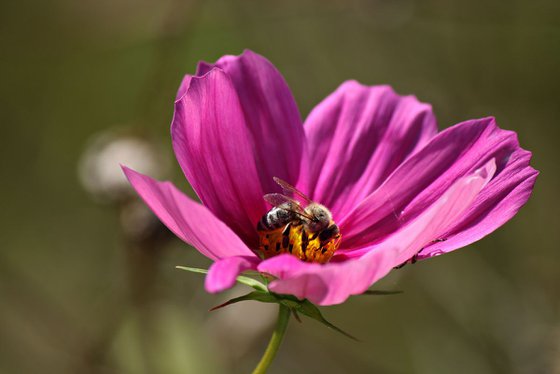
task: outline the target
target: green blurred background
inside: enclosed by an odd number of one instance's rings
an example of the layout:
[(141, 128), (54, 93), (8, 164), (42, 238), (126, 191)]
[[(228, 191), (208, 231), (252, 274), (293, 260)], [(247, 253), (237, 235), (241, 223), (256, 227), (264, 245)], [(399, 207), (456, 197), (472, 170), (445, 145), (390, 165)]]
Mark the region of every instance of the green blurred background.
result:
[(559, 171), (560, 1), (506, 1), (380, 0), (318, 1), (228, 1), (124, 0), (76, 1), (5, 0), (0, 4), (0, 101), (1, 141), (0, 364), (0, 373), (247, 373), (255, 366), (269, 337), (276, 308), (250, 302), (212, 313), (206, 310), (243, 290), (221, 295), (205, 294), (202, 277), (174, 269), (175, 265), (208, 266), (208, 260), (160, 228), (132, 199), (113, 200), (83, 190), (83, 154), (97, 136), (139, 136), (161, 147), (156, 164), (185, 191), (189, 190), (171, 153), (169, 130), (175, 92), (184, 73), (194, 71), (197, 60), (212, 60), (250, 48), (269, 58), (284, 75), (292, 89), (303, 115), (347, 78), (370, 84), (391, 83), (400, 94), (412, 93), (433, 104), (441, 129), (469, 118), (495, 115), (501, 127), (517, 131), (523, 147), (534, 152), (533, 166), (541, 171), (532, 199), (511, 222), (487, 238), (463, 250), (402, 269), (380, 282), (376, 288), (405, 290), (404, 294), (384, 297), (354, 297), (342, 305), (322, 309), (331, 321), (363, 339), (361, 343), (352, 342), (310, 320), (293, 323), (270, 373), (560, 373)]

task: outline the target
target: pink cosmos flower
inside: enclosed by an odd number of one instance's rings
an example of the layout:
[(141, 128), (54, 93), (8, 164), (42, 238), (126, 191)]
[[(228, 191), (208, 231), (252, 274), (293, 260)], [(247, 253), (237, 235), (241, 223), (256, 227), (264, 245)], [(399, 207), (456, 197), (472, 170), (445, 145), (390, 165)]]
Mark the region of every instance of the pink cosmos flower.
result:
[[(191, 200), (169, 182), (159, 182), (125, 167), (124, 171), (133, 187), (168, 228), (213, 261), (205, 282), (206, 291), (215, 293), (232, 287), (241, 271), (254, 270), (274, 276), (268, 287), (271, 292), (293, 295), (323, 306), (341, 303), (351, 295), (360, 294), (395, 267), (411, 259), (423, 259), (443, 254), (477, 241), (510, 220), (530, 196), (538, 172), (529, 165), (531, 153), (519, 147), (516, 133), (498, 128), (493, 117), (466, 121), (440, 132), (430, 105), (420, 102), (413, 96), (400, 96), (387, 86), (365, 86), (353, 81), (344, 82), (338, 89), (315, 107), (303, 123), (294, 99), (283, 77), (268, 60), (250, 50), (239, 56), (224, 56), (214, 64), (200, 62), (196, 75), (185, 77), (178, 91), (171, 129), (173, 146), (179, 165), (203, 204)], [(257, 251), (258, 241), (256, 226), (260, 218), (271, 208), (263, 198), (266, 193), (281, 192), (272, 177), (279, 177), (330, 209), (342, 235), (341, 245), (328, 264), (307, 263), (287, 253), (263, 260)]]

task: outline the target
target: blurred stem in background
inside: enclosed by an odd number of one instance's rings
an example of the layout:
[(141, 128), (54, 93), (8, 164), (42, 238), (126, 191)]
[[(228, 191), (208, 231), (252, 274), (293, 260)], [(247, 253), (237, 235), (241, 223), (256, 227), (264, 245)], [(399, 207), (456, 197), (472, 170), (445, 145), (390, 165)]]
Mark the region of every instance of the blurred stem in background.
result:
[[(167, 160), (162, 157), (157, 145), (152, 141), (131, 131), (110, 131), (97, 136), (85, 151), (80, 164), (79, 173), (83, 186), (96, 201), (105, 203), (116, 208), (119, 219), (119, 229), (126, 260), (124, 272), (127, 278), (128, 297), (121, 295), (116, 297), (113, 313), (109, 313), (111, 320), (106, 327), (97, 337), (86, 354), (94, 371), (106, 365), (108, 352), (120, 326), (129, 314), (137, 315), (143, 326), (152, 326), (152, 303), (154, 299), (154, 288), (157, 283), (157, 271), (162, 251), (169, 237), (167, 230), (129, 189), (128, 184), (115, 160), (133, 164), (139, 169), (150, 170), (162, 177), (166, 174)], [(141, 354), (141, 359), (146, 360), (142, 366), (151, 372), (147, 344), (152, 340), (149, 336), (150, 329), (141, 329), (141, 346), (146, 354)]]

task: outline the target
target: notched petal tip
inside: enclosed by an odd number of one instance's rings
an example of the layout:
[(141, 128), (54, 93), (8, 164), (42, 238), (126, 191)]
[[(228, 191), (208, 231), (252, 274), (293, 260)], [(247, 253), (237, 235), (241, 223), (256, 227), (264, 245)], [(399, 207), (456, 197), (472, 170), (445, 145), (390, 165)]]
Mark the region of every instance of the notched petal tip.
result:
[(220, 67), (208, 64), (208, 69), (201, 73), (198, 72), (198, 70), (196, 75), (191, 75), (187, 74), (183, 79), (178, 90), (174, 103), (176, 108), (178, 103), (183, 102), (185, 98), (189, 92), (193, 82), (202, 81), (206, 80), (211, 79), (211, 75), (214, 71), (218, 71), (228, 76)]
[(207, 73), (214, 68), (216, 68), (221, 64), (227, 63), (228, 61), (237, 60), (246, 56), (255, 56), (259, 58), (266, 59), (263, 56), (249, 49), (244, 49), (241, 53), (236, 55), (232, 54), (225, 55), (221, 57), (214, 63), (202, 60), (198, 62), (196, 72), (196, 76), (201, 76)]

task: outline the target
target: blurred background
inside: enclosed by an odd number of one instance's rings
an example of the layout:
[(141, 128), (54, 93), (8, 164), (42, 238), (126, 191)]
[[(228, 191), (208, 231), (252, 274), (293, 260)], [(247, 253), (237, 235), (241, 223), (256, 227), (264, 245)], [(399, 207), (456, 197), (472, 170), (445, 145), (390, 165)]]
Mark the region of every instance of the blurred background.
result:
[(0, 294), (0, 373), (247, 373), (255, 366), (269, 338), (277, 308), (248, 301), (210, 314), (207, 309), (244, 290), (212, 296), (203, 291), (203, 277), (175, 269), (175, 265), (208, 266), (208, 260), (168, 233), (123, 185), (117, 162), (123, 162), (160, 178), (174, 180), (181, 189), (191, 193), (171, 152), (169, 132), (174, 95), (184, 73), (194, 72), (197, 60), (213, 61), (225, 54), (237, 54), (247, 47), (268, 57), (285, 76), (305, 117), (311, 108), (347, 78), (370, 84), (390, 83), (401, 94), (412, 93), (433, 104), (441, 129), (466, 119), (494, 115), (502, 127), (517, 131), (523, 147), (534, 152), (533, 166), (541, 171), (531, 200), (512, 221), (486, 239), (459, 251), (395, 271), (375, 288), (404, 290), (404, 294), (381, 297), (353, 297), (346, 304), (322, 309), (327, 319), (363, 339), (355, 344), (311, 320), (294, 321), (270, 373), (560, 373), (560, 245), (558, 141), (560, 134), (560, 2), (555, 0), (513, 1), (374, 0), (304, 1), (54, 0), (1, 1), (0, 6), (0, 121), (1, 125)]

